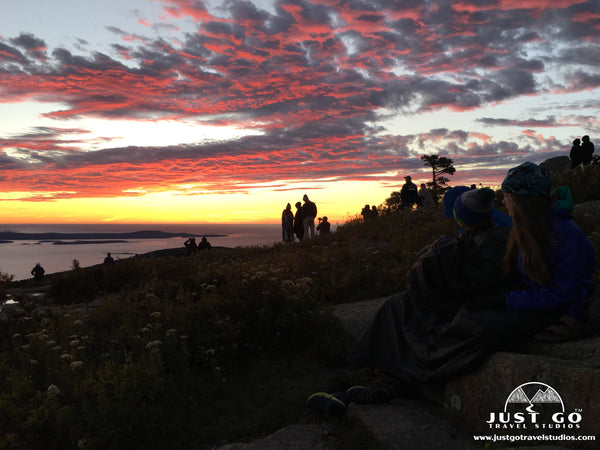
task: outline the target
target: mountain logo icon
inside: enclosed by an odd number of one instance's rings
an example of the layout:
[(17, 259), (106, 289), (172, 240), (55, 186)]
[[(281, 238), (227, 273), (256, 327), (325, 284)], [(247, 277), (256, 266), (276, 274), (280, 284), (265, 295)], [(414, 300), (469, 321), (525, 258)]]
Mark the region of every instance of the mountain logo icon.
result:
[(529, 382), (520, 385), (511, 392), (505, 403), (504, 411), (507, 411), (507, 407), (511, 404), (516, 404), (520, 403), (527, 404), (531, 407), (537, 404), (560, 404), (560, 408), (564, 413), (564, 403), (558, 392), (552, 387), (544, 383), (538, 382)]

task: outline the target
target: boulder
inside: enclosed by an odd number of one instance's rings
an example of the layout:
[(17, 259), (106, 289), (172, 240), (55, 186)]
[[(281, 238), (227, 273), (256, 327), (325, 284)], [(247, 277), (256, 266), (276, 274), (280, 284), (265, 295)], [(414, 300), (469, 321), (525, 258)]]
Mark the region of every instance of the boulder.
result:
[[(477, 370), (460, 376), (446, 383), (443, 395), (443, 403), (447, 419), (463, 433), (480, 434), (491, 433), (487, 421), (492, 413), (502, 413), (508, 396), (523, 383), (537, 383), (550, 386), (562, 397), (565, 415), (573, 413), (580, 414), (582, 419), (577, 429), (565, 429), (565, 433), (571, 435), (600, 435), (600, 403), (596, 401), (600, 389), (600, 337), (596, 335), (591, 337), (563, 343), (550, 343), (532, 340), (512, 352), (500, 352), (490, 355)], [(374, 300), (340, 305), (336, 306), (335, 313), (352, 335), (359, 336), (386, 298), (379, 298)], [(600, 314), (600, 300), (590, 303), (589, 311), (595, 322)], [(555, 435), (562, 430), (552, 429), (549, 434)], [(595, 448), (584, 444), (578, 448)], [(565, 444), (565, 442), (554, 442), (554, 444)], [(555, 423), (543, 425), (550, 427)]]
[(262, 439), (249, 443), (238, 443), (225, 445), (218, 448), (218, 450), (279, 450), (283, 449), (308, 450), (327, 450), (337, 448), (334, 444), (330, 443), (331, 439), (328, 435), (328, 431), (321, 426), (314, 424), (295, 424), (282, 429)]
[[(444, 398), (444, 403), (449, 420), (474, 433), (490, 433), (490, 426), (487, 422), (490, 418), (490, 413), (503, 413), (509, 395), (517, 388), (526, 383), (543, 384), (552, 387), (562, 398), (564, 416), (575, 413), (580, 415), (579, 428), (550, 429), (548, 434), (555, 434), (559, 431), (571, 435), (600, 435), (600, 405), (597, 401), (597, 396), (600, 391), (600, 336), (572, 342), (551, 344), (532, 343), (517, 352), (511, 353), (500, 352), (491, 355), (477, 371), (461, 376), (447, 383)], [(545, 427), (557, 426), (552, 422), (546, 422)], [(533, 426), (525, 424), (528, 432)], [(540, 405), (535, 404), (534, 411)], [(523, 431), (513, 430), (518, 433)]]
[(597, 200), (576, 204), (573, 212), (574, 216), (582, 216), (592, 221), (596, 222), (600, 222), (600, 201)]
[(371, 320), (384, 302), (386, 301), (388, 297), (382, 297), (370, 300), (339, 304), (334, 307), (334, 314), (340, 321), (348, 334), (354, 338), (357, 338), (365, 331)]
[(552, 174), (555, 173), (561, 173), (571, 169), (571, 159), (567, 156), (560, 156), (552, 158), (546, 160), (539, 165), (543, 168), (547, 170)]

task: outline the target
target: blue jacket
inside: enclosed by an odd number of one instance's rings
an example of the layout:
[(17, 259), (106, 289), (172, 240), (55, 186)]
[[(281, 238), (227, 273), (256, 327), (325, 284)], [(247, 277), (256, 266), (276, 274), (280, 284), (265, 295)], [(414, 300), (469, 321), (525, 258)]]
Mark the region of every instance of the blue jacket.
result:
[(595, 266), (595, 251), (592, 245), (580, 228), (573, 221), (569, 210), (562, 209), (554, 210), (555, 223), (553, 234), (555, 241), (553, 257), (552, 285), (541, 287), (531, 280), (522, 272), (520, 263), (517, 268), (521, 274), (521, 280), (529, 289), (510, 292), (505, 295), (506, 305), (509, 310), (526, 310), (533, 309), (556, 310), (579, 319), (583, 319), (584, 303), (591, 295), (593, 290), (593, 277)]

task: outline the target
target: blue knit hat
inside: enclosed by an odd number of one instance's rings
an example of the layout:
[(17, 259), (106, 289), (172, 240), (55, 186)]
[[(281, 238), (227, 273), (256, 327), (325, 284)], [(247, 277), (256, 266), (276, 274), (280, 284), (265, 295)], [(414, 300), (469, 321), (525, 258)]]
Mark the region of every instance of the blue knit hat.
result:
[(463, 193), (471, 190), (471, 188), (464, 186), (457, 186), (448, 190), (445, 194), (442, 201), (443, 207), (443, 217), (450, 218), (454, 218), (453, 209), (454, 211), (454, 204), (457, 198)]
[(492, 217), (492, 211), (494, 208), (495, 192), (489, 188), (483, 188), (479, 189), (475, 189), (465, 192), (457, 198), (454, 204), (454, 219), (461, 225), (467, 227), (477, 225), (486, 222), (491, 221)]
[(536, 197), (548, 197), (551, 189), (551, 181), (548, 171), (533, 163), (526, 162), (518, 166), (509, 170), (502, 184), (502, 191), (506, 193), (525, 196)]

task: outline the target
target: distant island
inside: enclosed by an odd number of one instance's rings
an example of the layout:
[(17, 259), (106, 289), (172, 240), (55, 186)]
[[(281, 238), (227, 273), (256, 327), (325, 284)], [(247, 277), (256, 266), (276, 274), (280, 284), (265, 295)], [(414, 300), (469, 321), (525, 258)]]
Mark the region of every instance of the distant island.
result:
[(69, 240), (67, 241), (63, 240), (53, 241), (39, 241), (44, 242), (50, 243), (53, 245), (81, 245), (86, 244), (84, 245), (94, 244), (125, 243), (129, 242), (127, 240), (117, 239), (111, 240), (79, 240), (73, 241)]
[(105, 240), (120, 241), (132, 239), (166, 239), (178, 237), (187, 238), (201, 236), (212, 237), (226, 237), (226, 234), (210, 234), (172, 233), (160, 231), (141, 231), (121, 233), (25, 233), (9, 231), (2, 231), (0, 234), (0, 243), (9, 243), (13, 241), (28, 240), (49, 241), (55, 244), (65, 240), (76, 240), (75, 244), (101, 243), (96, 241)]

